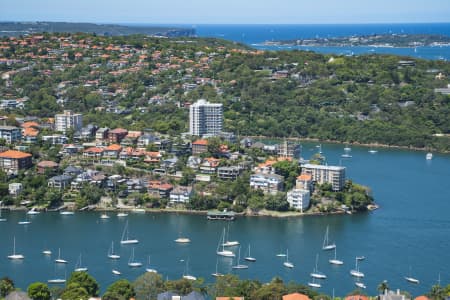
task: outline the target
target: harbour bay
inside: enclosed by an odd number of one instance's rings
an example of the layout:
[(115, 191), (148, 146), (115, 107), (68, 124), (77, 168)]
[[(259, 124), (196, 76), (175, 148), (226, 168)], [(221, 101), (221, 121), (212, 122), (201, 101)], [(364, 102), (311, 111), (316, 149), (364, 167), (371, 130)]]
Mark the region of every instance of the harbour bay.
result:
[[(25, 218), (25, 212), (3, 212), (2, 216), (8, 220), (0, 223), (0, 233), (2, 240), (0, 251), (0, 276), (10, 276), (21, 289), (35, 281), (45, 281), (56, 276), (68, 278), (81, 252), (84, 264), (99, 282), (103, 290), (119, 277), (112, 274), (112, 268), (122, 271), (122, 277), (133, 280), (145, 271), (148, 257), (151, 256), (151, 266), (168, 279), (179, 279), (186, 271), (186, 263), (189, 259), (189, 273), (212, 283), (217, 259), (219, 272), (237, 274), (241, 277), (268, 281), (276, 276), (306, 284), (315, 265), (316, 254), (319, 254), (318, 269), (329, 277), (322, 281), (322, 291), (331, 294), (334, 288), (336, 295), (343, 295), (356, 288), (349, 272), (354, 266), (356, 256), (366, 256), (359, 266), (365, 274), (364, 282), (368, 293), (375, 294), (377, 285), (387, 278), (391, 287), (410, 291), (414, 296), (426, 292), (437, 282), (439, 273), (444, 283), (449, 281), (450, 243), (450, 227), (448, 193), (448, 184), (450, 161), (449, 155), (434, 154), (432, 161), (427, 161), (423, 152), (380, 148), (376, 154), (368, 153), (369, 148), (352, 146), (350, 159), (341, 158), (344, 145), (322, 144), (322, 150), (329, 164), (347, 166), (347, 176), (356, 182), (370, 186), (380, 209), (369, 213), (348, 215), (299, 217), (294, 218), (242, 217), (230, 223), (230, 236), (241, 243), (241, 257), (251, 243), (252, 254), (257, 260), (245, 270), (232, 270), (231, 265), (237, 263), (229, 258), (218, 258), (216, 251), (221, 233), (228, 223), (221, 221), (208, 221), (205, 216), (177, 214), (131, 214), (125, 219), (116, 217), (112, 212), (109, 219), (100, 219), (101, 212), (77, 212), (72, 216), (64, 216), (54, 212), (43, 213), (29, 217), (30, 225), (19, 225)], [(328, 225), (330, 240), (337, 244), (337, 256), (345, 262), (343, 266), (332, 266), (327, 261), (334, 257), (334, 251), (322, 251), (323, 236)], [(120, 245), (120, 239), (127, 219), (129, 223), (130, 237), (139, 239), (139, 245)], [(14, 236), (16, 240), (16, 252), (25, 255), (24, 261), (11, 261), (6, 257), (12, 253)], [(144, 264), (141, 268), (128, 268), (127, 263), (134, 246), (136, 259)], [(275, 255), (289, 249), (289, 260), (296, 266), (290, 270), (283, 266), (284, 259)], [(303, 157), (308, 158), (317, 151), (316, 144), (303, 143)], [(115, 244), (115, 251), (122, 256), (118, 261), (108, 260), (107, 255), (112, 240)], [(413, 285), (405, 281), (404, 276), (408, 276), (410, 267), (414, 276), (420, 280), (420, 284)], [(57, 257), (58, 248), (62, 249), (60, 255), (70, 263), (64, 266), (54, 264), (53, 260)], [(178, 244), (174, 242), (181, 233), (192, 241), (188, 244)], [(53, 252), (51, 257), (44, 256), (41, 251), (47, 248)]]

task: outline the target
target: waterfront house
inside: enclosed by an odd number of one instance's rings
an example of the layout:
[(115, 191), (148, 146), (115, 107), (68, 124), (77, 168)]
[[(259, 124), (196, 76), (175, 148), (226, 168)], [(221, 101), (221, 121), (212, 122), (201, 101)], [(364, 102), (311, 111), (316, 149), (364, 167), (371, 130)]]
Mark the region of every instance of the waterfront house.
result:
[(177, 186), (170, 193), (170, 203), (174, 204), (181, 203), (188, 203), (193, 193), (193, 187)]
[(346, 297), (345, 296), (345, 300), (369, 300), (369, 297), (365, 295), (355, 294), (357, 295), (350, 295)]
[(378, 298), (380, 300), (412, 300), (403, 294), (401, 294), (399, 289), (395, 290), (397, 291), (385, 290), (383, 294), (379, 295)]
[(269, 194), (276, 194), (277, 192), (281, 191), (283, 187), (284, 179), (282, 176), (274, 174), (255, 173), (251, 175), (250, 180), (250, 187), (253, 189), (258, 189), (263, 191), (264, 193)]
[(106, 128), (100, 128), (96, 131), (95, 138), (97, 141), (102, 142), (108, 139), (109, 132), (109, 128), (105, 127)]
[(18, 196), (23, 189), (23, 187), (22, 183), (10, 183), (8, 187), (9, 194), (13, 196)]
[(198, 169), (202, 161), (203, 160), (199, 157), (195, 156), (190, 156), (187, 161), (186, 166), (193, 169)]
[(151, 163), (155, 164), (160, 162), (162, 157), (161, 153), (159, 151), (155, 152), (150, 151), (146, 151), (145, 154), (144, 162)]
[(290, 207), (300, 211), (302, 212), (308, 208), (310, 204), (310, 192), (309, 190), (301, 189), (297, 189), (297, 188), (291, 190), (287, 192), (287, 202), (289, 203)]
[(56, 171), (59, 165), (58, 163), (51, 161), (42, 161), (37, 164), (37, 173), (39, 174), (52, 173)]
[(67, 175), (60, 175), (52, 177), (48, 181), (48, 187), (52, 188), (63, 189), (64, 189), (69, 186), (72, 180), (72, 177)]
[(162, 183), (161, 181), (157, 180), (152, 180), (148, 182), (148, 188), (147, 188), (149, 195), (150, 195), (156, 198), (168, 198), (170, 197), (170, 193), (173, 189), (173, 185), (166, 183)]
[(22, 131), (22, 142), (26, 144), (33, 144), (37, 142), (38, 140), (39, 130), (33, 127), (29, 127), (27, 128), (23, 128)]
[(23, 152), (14, 150), (8, 150), (0, 153), (0, 167), (3, 171), (15, 174), (20, 170), (28, 168), (32, 166), (32, 155), (28, 153)]
[(63, 174), (68, 175), (72, 177), (75, 177), (82, 173), (83, 173), (83, 169), (82, 169), (78, 167), (73, 166), (69, 166), (65, 168)]
[(68, 140), (67, 136), (60, 134), (53, 134), (55, 135), (50, 135), (42, 136), (42, 140), (47, 143), (54, 145), (62, 145), (67, 143), (68, 141)]

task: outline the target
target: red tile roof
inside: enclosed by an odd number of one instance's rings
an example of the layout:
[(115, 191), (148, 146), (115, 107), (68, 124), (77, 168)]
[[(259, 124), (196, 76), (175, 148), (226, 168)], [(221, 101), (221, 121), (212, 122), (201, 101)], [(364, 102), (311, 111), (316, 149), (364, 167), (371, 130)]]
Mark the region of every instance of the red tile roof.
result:
[(344, 299), (347, 300), (369, 300), (369, 298), (367, 296), (363, 295), (352, 295), (348, 296)]
[(284, 300), (311, 300), (308, 296), (303, 294), (297, 293), (293, 293), (291, 294), (285, 295), (281, 298)]
[(101, 148), (95, 147), (91, 147), (89, 148), (84, 150), (85, 153), (91, 152), (92, 153), (102, 153), (103, 151), (103, 149)]
[(31, 154), (19, 151), (13, 150), (7, 150), (7, 151), (0, 153), (0, 158), (5, 158), (20, 159), (27, 158), (32, 156)]
[(204, 146), (208, 145), (208, 141), (204, 139), (199, 139), (201, 140), (195, 140), (197, 141), (193, 142), (193, 145), (206, 145)]
[(53, 168), (58, 167), (58, 163), (51, 161), (42, 161), (37, 164), (38, 167), (49, 168)]
[(120, 145), (116, 144), (112, 144), (108, 146), (105, 149), (105, 150), (110, 151), (121, 151), (122, 149), (122, 147)]
[(312, 176), (309, 174), (302, 174), (296, 178), (299, 180), (308, 181), (312, 180)]

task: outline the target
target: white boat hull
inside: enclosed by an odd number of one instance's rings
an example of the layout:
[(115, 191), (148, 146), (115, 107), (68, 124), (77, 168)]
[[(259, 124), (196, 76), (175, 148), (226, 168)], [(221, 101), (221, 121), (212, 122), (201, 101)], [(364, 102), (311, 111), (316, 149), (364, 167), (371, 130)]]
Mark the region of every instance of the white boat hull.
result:
[(327, 277), (326, 275), (317, 273), (312, 273), (309, 275), (313, 278), (320, 279), (326, 279)]
[(184, 275), (183, 278), (185, 279), (194, 281), (198, 279), (194, 276), (190, 275)]
[(321, 284), (317, 283), (308, 283), (308, 286), (316, 288), (320, 288), (321, 286)]
[(138, 262), (131, 262), (133, 263), (128, 263), (128, 266), (133, 268), (137, 267), (141, 267), (142, 265), (142, 263)]
[(245, 257), (244, 260), (251, 262), (256, 262), (256, 258), (250, 257)]
[(341, 261), (336, 259), (333, 259), (329, 260), (330, 265), (331, 264), (338, 265), (343, 265), (343, 261)]
[(362, 278), (364, 277), (364, 273), (361, 272), (356, 270), (352, 270), (351, 269), (350, 274), (355, 277)]
[(243, 265), (239, 264), (239, 265), (232, 266), (232, 269), (248, 269), (248, 266), (247, 265)]
[(62, 259), (57, 259), (56, 258), (55, 263), (66, 264), (68, 263), (66, 260)]
[(177, 243), (190, 243), (190, 239), (188, 238), (179, 238), (174, 241)]
[(217, 252), (217, 255), (225, 257), (235, 257), (235, 254), (233, 252), (229, 251), (221, 251)]
[(334, 250), (336, 247), (336, 245), (332, 244), (330, 245), (325, 246), (321, 249), (326, 250)]
[(157, 270), (149, 268), (146, 268), (146, 272), (151, 273), (157, 273)]
[(84, 267), (79, 267), (81, 268), (77, 268), (73, 271), (78, 272), (87, 272), (88, 270), (88, 268)]
[(136, 244), (140, 242), (136, 239), (132, 239), (134, 240), (123, 240), (119, 243), (124, 244)]
[(360, 282), (356, 282), (355, 285), (360, 288), (365, 289), (366, 289), (366, 285)]
[(64, 279), (51, 279), (47, 281), (48, 283), (53, 284), (62, 284), (66, 282), (66, 280)]
[(20, 254), (12, 254), (14, 255), (9, 255), (8, 258), (12, 260), (20, 260), (24, 259), (24, 256)]
[(231, 247), (240, 245), (241, 244), (237, 241), (228, 241), (222, 244), (224, 245), (222, 246), (227, 247)]
[(121, 275), (121, 272), (117, 270), (112, 270), (112, 273), (115, 275)]
[(418, 284), (421, 282), (417, 279), (410, 277), (405, 277), (405, 280), (411, 283)]
[(292, 263), (288, 262), (284, 262), (283, 265), (288, 268), (294, 268), (294, 265)]
[(107, 256), (109, 257), (107, 258), (114, 259), (120, 259), (120, 255), (111, 254)]

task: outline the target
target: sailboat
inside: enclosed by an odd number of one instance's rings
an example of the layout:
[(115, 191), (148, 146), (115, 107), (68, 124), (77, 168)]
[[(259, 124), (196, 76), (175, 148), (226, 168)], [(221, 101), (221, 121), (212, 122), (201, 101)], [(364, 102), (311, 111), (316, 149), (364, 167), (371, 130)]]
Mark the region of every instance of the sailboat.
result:
[(246, 257), (243, 259), (250, 262), (255, 262), (256, 260), (256, 258), (252, 257), (250, 253), (250, 243), (248, 246), (248, 250), (247, 254), (248, 253)]
[(15, 238), (14, 236), (13, 249), (13, 254), (8, 256), (9, 259), (14, 260), (20, 260), (24, 259), (24, 256), (21, 254), (16, 254), (16, 247)]
[(335, 243), (330, 244), (329, 241), (329, 226), (327, 226), (326, 232), (324, 237), (323, 246), (322, 250), (332, 250), (336, 247)]
[(429, 151), (426, 155), (426, 160), (432, 160), (433, 156), (434, 155), (430, 152)]
[(370, 149), (368, 152), (371, 154), (376, 154), (378, 151), (374, 149)]
[(42, 254), (47, 255), (51, 255), (52, 253), (52, 251), (47, 249), (46, 249), (42, 251)]
[(146, 272), (153, 273), (157, 273), (157, 270), (150, 267), (150, 256), (148, 256), (148, 263), (146, 268)]
[(229, 241), (228, 238), (229, 240), (229, 235), (230, 223), (228, 223), (227, 237), (227, 241), (223, 243), (223, 246), (226, 247), (238, 246), (240, 243), (237, 241)]
[(104, 213), (102, 215), (101, 213), (100, 219), (104, 219), (102, 220), (109, 219), (110, 218), (108, 214)]
[[(64, 278), (55, 277), (55, 278), (47, 280), (47, 283), (52, 284), (61, 284), (66, 283), (66, 278), (65, 280), (66, 275), (66, 273), (64, 277)], [(55, 269), (55, 275), (56, 273), (56, 267)]]
[(317, 279), (326, 279), (327, 277), (326, 275), (318, 271), (318, 266), (317, 268), (318, 262), (318, 254), (316, 254), (316, 264), (314, 269), (312, 273), (310, 273), (310, 276)]
[(210, 274), (214, 277), (221, 277), (225, 275), (223, 274), (218, 272), (218, 258), (216, 261), (216, 266), (215, 273)]
[(355, 277), (361, 278), (364, 277), (364, 273), (359, 271), (358, 261), (359, 261), (356, 257), (355, 262), (355, 269), (352, 269), (350, 272), (351, 275)]
[(363, 283), (359, 281), (356, 281), (355, 284), (356, 286), (362, 289), (366, 289), (366, 285)]
[(294, 268), (293, 262), (292, 264), (289, 260), (288, 251), (287, 249), (286, 254), (286, 259), (284, 263), (283, 264), (285, 267), (290, 268)]
[(336, 255), (336, 251), (337, 249), (335, 246), (334, 253), (334, 259), (330, 259), (329, 262), (330, 264), (339, 265), (343, 265), (343, 261), (337, 259)]
[(248, 265), (240, 264), (240, 248), (242, 247), (239, 247), (238, 253), (238, 257), (237, 264), (231, 267), (234, 269), (248, 269)]
[(117, 214), (117, 217), (127, 217), (128, 215), (128, 213), (120, 212)]
[(411, 266), (409, 269), (409, 276), (406, 276), (404, 277), (406, 281), (411, 282), (409, 283), (419, 284), (420, 282), (419, 280), (411, 276)]
[(31, 224), (31, 221), (29, 221), (27, 214), (25, 220), (21, 221), (18, 221), (18, 224), (21, 225), (26, 225)]
[[(217, 255), (227, 257), (235, 257), (235, 255), (232, 251), (228, 250), (225, 250), (224, 246), (225, 242), (224, 243), (225, 237), (225, 227), (223, 230), (223, 233), (220, 240), (216, 251)], [(222, 249), (219, 248), (222, 247)]]
[(139, 241), (136, 239), (131, 239), (129, 238), (128, 221), (127, 221), (124, 228), (120, 244), (137, 244)]
[(58, 257), (59, 258), (55, 259), (55, 263), (67, 264), (69, 262), (65, 261), (67, 260), (61, 259), (60, 251), (60, 248), (58, 248)]
[(189, 280), (193, 280), (194, 281), (198, 279), (195, 276), (191, 275), (189, 275), (189, 259), (187, 259), (186, 263), (185, 272), (182, 277), (185, 279)]
[(120, 255), (118, 255), (114, 253), (114, 243), (113, 240), (110, 248), (108, 251), (108, 258), (113, 259), (120, 259)]
[(142, 263), (140, 262), (134, 261), (134, 248), (132, 248), (132, 251), (128, 262), (128, 266), (131, 267), (135, 268), (136, 267), (141, 267), (142, 265)]
[(315, 288), (321, 288), (321, 284), (316, 282), (315, 283), (315, 278), (313, 278), (312, 282), (308, 282), (308, 286)]
[(74, 270), (76, 272), (85, 272), (89, 269), (87, 267), (83, 267), (82, 265), (81, 258), (81, 254), (80, 254)]

